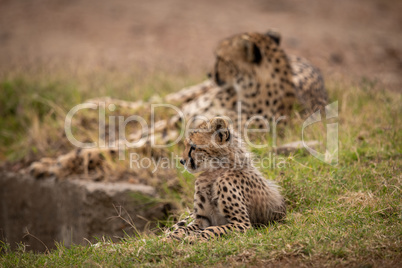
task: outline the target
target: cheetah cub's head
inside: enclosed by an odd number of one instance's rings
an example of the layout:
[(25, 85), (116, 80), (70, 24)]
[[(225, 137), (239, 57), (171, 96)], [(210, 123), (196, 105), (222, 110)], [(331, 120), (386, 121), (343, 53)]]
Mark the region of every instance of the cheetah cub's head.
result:
[(216, 117), (211, 120), (200, 125), (198, 129), (189, 133), (188, 138), (184, 141), (185, 149), (183, 153), (183, 157), (179, 162), (191, 173), (197, 173), (215, 169), (224, 168), (230, 161), (232, 150), (233, 133), (229, 128), (229, 124), (227, 120), (221, 117)]

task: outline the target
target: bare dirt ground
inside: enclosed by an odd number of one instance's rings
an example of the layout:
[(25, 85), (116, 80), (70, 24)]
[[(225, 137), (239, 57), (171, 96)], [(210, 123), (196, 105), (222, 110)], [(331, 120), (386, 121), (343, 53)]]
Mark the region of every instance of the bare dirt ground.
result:
[(173, 0), (130, 1), (86, 0), (30, 0), (24, 1), (0, 0), (0, 72), (4, 73), (17, 69), (65, 67), (73, 68), (115, 70), (123, 72), (137, 67), (146, 71), (159, 70), (174, 74), (196, 73), (207, 72), (213, 61), (213, 51), (218, 41), (233, 34), (246, 31), (265, 31), (272, 28), (281, 32), (284, 48), (290, 53), (304, 56), (321, 68), (328, 79), (349, 79), (359, 82), (364, 77), (380, 83), (393, 90), (402, 91), (402, 1), (388, 0), (291, 1), (257, 0), (250, 1), (230, 0), (215, 1), (211, 0), (197, 1)]

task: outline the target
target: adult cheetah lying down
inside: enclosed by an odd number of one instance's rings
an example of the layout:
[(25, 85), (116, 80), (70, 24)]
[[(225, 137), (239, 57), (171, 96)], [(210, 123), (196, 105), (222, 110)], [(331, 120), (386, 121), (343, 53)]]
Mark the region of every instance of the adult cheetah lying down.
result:
[[(260, 128), (267, 127), (267, 121), (276, 120), (282, 116), (290, 116), (293, 105), (298, 102), (302, 104), (306, 111), (311, 112), (324, 107), (328, 101), (322, 77), (318, 69), (303, 58), (287, 55), (280, 45), (280, 37), (277, 33), (269, 32), (267, 34), (253, 33), (243, 33), (225, 39), (217, 46), (215, 64), (209, 80), (194, 86), (169, 95), (165, 99), (166, 103), (173, 103), (182, 111), (182, 115), (158, 122), (146, 133), (139, 131), (130, 135), (133, 141), (145, 136), (150, 140), (152, 136), (159, 135), (163, 142), (167, 143), (175, 138), (180, 119), (189, 120), (202, 116), (210, 119), (218, 115), (226, 116), (232, 119), (235, 128), (243, 129), (248, 120), (252, 120), (252, 124)], [(100, 162), (96, 159), (84, 161), (76, 161), (76, 157), (100, 157), (93, 150), (87, 153), (88, 149), (84, 149), (78, 154), (73, 153), (54, 159), (47, 158), (42, 161), (33, 163), (30, 170), (33, 175), (44, 176), (51, 174), (57, 177), (63, 177), (76, 171), (87, 171), (88, 167), (77, 167), (73, 165), (85, 165), (85, 163)], [(106, 99), (106, 105), (111, 103), (128, 107), (149, 109), (150, 103), (130, 103), (125, 101)], [(199, 122), (195, 121), (193, 126), (197, 127)], [(151, 151), (149, 143), (144, 144)], [(101, 149), (103, 153), (109, 149)]]
[(168, 235), (168, 239), (182, 240), (185, 236), (190, 236), (190, 241), (196, 239), (205, 240), (223, 235), (232, 230), (243, 232), (255, 225), (265, 225), (271, 222), (283, 219), (286, 214), (285, 203), (277, 185), (272, 181), (265, 179), (256, 167), (252, 166), (251, 157), (239, 135), (230, 128), (227, 120), (217, 117), (200, 125), (199, 129), (191, 132), (185, 142), (185, 148), (181, 162), (190, 173), (202, 172), (195, 182), (194, 209), (192, 216), (194, 220), (188, 226), (184, 226), (184, 220), (178, 223), (172, 228), (176, 229)]

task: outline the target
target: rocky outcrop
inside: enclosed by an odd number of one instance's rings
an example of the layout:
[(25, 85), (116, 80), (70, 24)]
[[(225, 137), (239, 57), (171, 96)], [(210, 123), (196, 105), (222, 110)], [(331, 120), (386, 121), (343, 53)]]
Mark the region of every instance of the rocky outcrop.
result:
[[(145, 185), (120, 182), (119, 183), (91, 182), (79, 180), (57, 180), (53, 178), (37, 180), (28, 175), (1, 171), (0, 176), (0, 240), (6, 241), (14, 247), (19, 242), (29, 245), (28, 250), (43, 251), (55, 247), (55, 241), (68, 246), (72, 244), (83, 244), (95, 242), (104, 236), (116, 241), (126, 233), (132, 235), (134, 230), (131, 225), (118, 217), (120, 213), (123, 218), (132, 221), (138, 231), (144, 230), (150, 221), (164, 219), (171, 205), (163, 202), (159, 202), (155, 188)], [(32, 235), (26, 235), (28, 231)]]

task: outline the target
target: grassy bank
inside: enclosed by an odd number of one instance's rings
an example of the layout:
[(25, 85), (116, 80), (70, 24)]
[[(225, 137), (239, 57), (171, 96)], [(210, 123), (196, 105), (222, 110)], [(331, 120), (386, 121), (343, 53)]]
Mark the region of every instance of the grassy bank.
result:
[[(193, 266), (292, 265), (297, 266), (301, 263), (310, 266), (342, 265), (367, 267), (394, 266), (402, 262), (402, 175), (402, 132), (400, 118), (402, 111), (402, 99), (400, 94), (390, 92), (370, 82), (364, 81), (356, 85), (344, 85), (339, 82), (328, 82), (331, 101), (339, 101), (339, 117), (336, 121), (339, 125), (339, 163), (333, 167), (321, 162), (310, 155), (301, 152), (289, 157), (275, 156), (280, 165), (263, 169), (263, 174), (281, 184), (288, 206), (288, 217), (284, 223), (251, 230), (244, 234), (235, 233), (221, 239), (194, 245), (182, 243), (162, 243), (160, 238), (152, 233), (137, 235), (129, 234), (121, 243), (109, 244), (101, 241), (95, 246), (74, 246), (68, 249), (62, 245), (46, 254), (33, 254), (25, 245), (20, 245), (19, 250), (12, 251), (7, 243), (0, 241), (0, 267), (119, 266), (137, 265), (152, 266)], [(57, 155), (57, 150), (49, 150), (50, 145), (57, 145), (60, 150), (68, 151), (69, 146), (59, 142), (65, 113), (72, 106), (88, 98), (104, 95), (125, 99), (147, 99), (155, 92), (161, 94), (180, 88), (190, 81), (158, 75), (140, 80), (107, 78), (95, 88), (93, 77), (72, 80), (56, 78), (52, 80), (28, 77), (9, 77), (0, 82), (1, 91), (0, 130), (2, 158), (10, 160), (34, 159), (47, 154)], [(302, 120), (296, 117), (280, 142), (300, 140)], [(178, 200), (187, 200), (187, 205), (191, 206), (192, 195), (191, 189), (173, 195)], [(181, 180), (186, 182), (186, 189), (193, 188), (191, 175), (179, 175)], [(268, 150), (253, 150), (260, 157), (273, 157)]]

